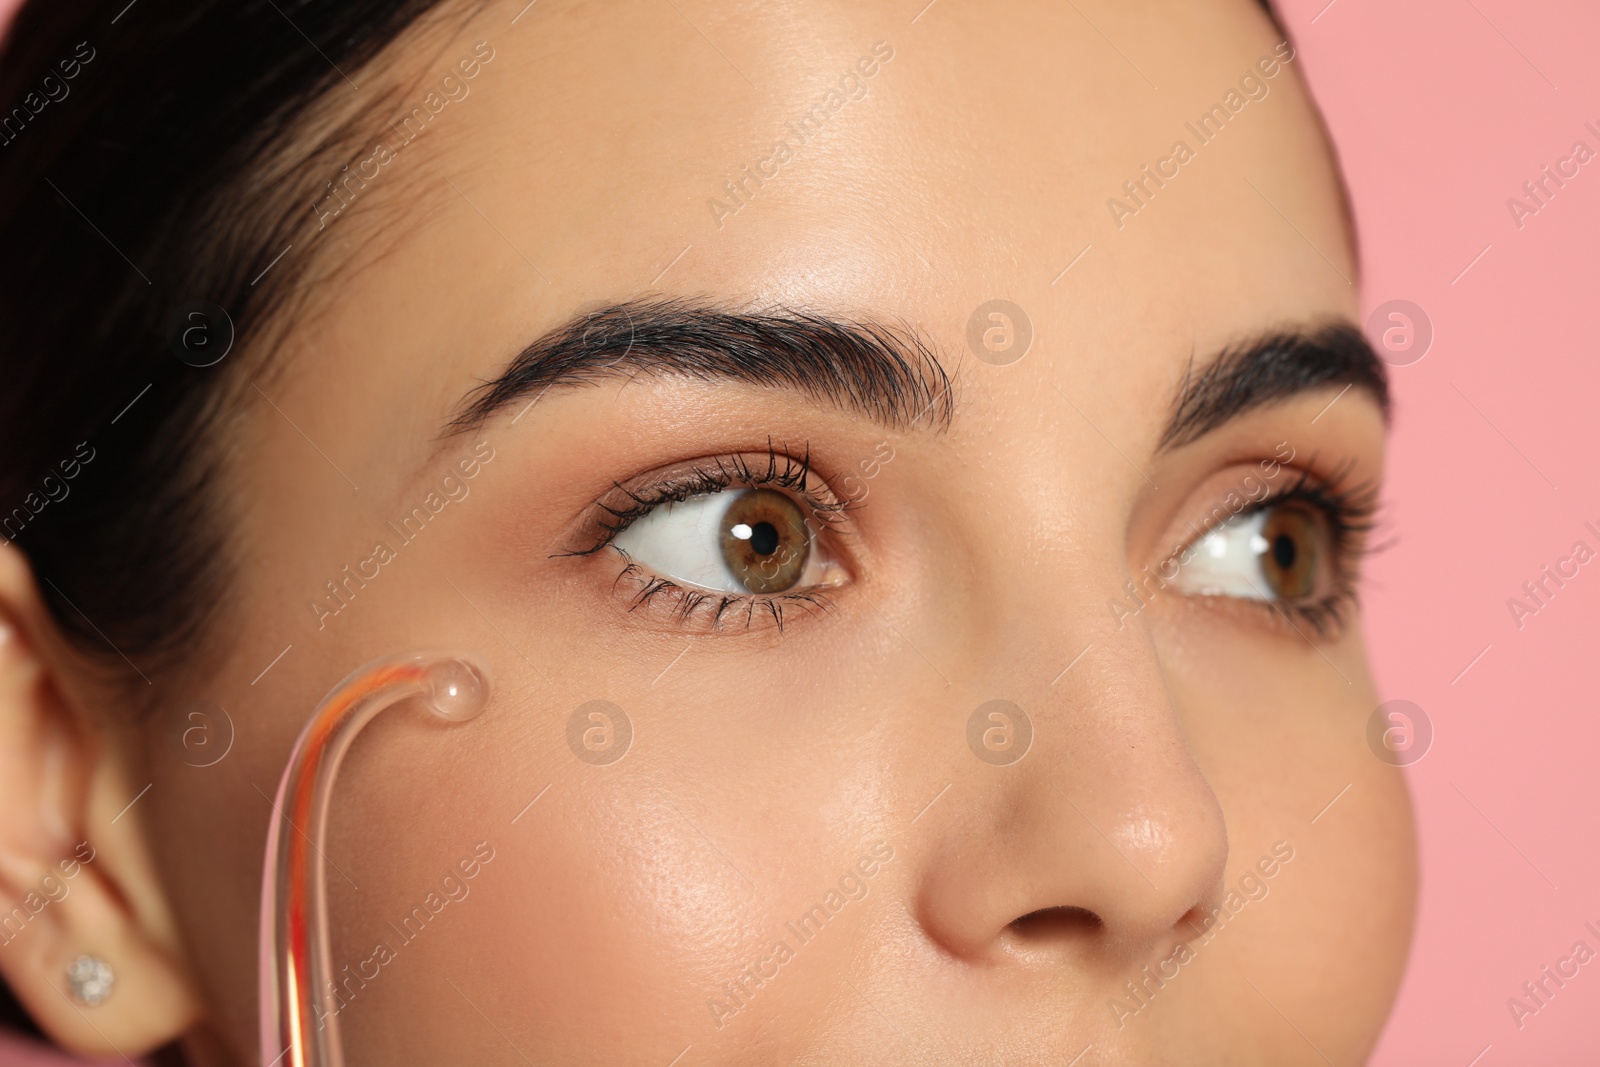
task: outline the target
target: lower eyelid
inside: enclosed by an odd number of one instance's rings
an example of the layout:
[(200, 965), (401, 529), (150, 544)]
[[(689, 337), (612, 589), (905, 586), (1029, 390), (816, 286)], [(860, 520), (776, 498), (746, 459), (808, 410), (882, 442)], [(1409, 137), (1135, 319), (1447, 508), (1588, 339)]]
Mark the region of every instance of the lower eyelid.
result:
[(1198, 610), (1207, 611), (1213, 619), (1218, 613), (1238, 619), (1240, 623), (1280, 633), (1291, 641), (1302, 642), (1314, 639), (1336, 639), (1342, 635), (1351, 612), (1358, 607), (1357, 593), (1353, 590), (1338, 590), (1312, 603), (1285, 603), (1271, 600), (1249, 599), (1222, 595), (1216, 596), (1186, 595), (1183, 599), (1194, 603)]
[[(632, 561), (618, 549), (623, 565), (612, 583), (612, 589), (627, 602), (627, 612), (654, 612), (667, 619), (675, 618), (680, 629), (689, 624), (708, 632), (727, 629), (754, 630), (774, 626), (781, 631), (794, 611), (809, 614), (831, 610), (833, 603), (826, 587), (775, 594), (734, 594), (692, 588), (653, 574)], [(623, 586), (629, 582), (636, 584), (632, 592)]]

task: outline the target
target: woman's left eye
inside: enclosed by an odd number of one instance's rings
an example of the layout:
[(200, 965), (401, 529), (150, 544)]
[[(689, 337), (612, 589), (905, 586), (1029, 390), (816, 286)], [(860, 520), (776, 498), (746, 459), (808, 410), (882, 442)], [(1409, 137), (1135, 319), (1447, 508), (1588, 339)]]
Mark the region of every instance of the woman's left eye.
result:
[(808, 520), (802, 503), (786, 493), (765, 487), (727, 490), (660, 504), (619, 532), (610, 542), (633, 562), (677, 583), (708, 592), (736, 595), (790, 593), (838, 582), (837, 565), (827, 559), (820, 539)]
[(1297, 501), (1264, 507), (1232, 518), (1206, 533), (1193, 545), (1186, 562), (1181, 561), (1174, 581), (1181, 591), (1196, 595), (1217, 595), (1264, 601), (1301, 602), (1327, 593), (1333, 546), (1327, 521), (1313, 509)]

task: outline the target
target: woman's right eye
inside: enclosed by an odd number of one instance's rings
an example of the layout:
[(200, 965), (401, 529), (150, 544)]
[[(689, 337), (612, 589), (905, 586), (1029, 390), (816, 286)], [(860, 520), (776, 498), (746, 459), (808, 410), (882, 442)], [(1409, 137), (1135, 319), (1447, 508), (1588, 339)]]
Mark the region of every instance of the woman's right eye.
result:
[(792, 593), (839, 582), (839, 567), (826, 557), (821, 540), (807, 519), (803, 505), (789, 494), (769, 488), (746, 488), (710, 493), (658, 505), (617, 534), (610, 542), (634, 564), (678, 584), (706, 592), (739, 595)]

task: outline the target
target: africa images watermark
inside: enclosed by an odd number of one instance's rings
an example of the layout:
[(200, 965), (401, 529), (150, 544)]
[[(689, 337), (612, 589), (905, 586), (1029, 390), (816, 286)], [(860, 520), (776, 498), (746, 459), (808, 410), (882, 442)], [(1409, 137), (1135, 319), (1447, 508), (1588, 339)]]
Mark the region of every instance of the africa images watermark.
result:
[(717, 1028), (722, 1029), (727, 1019), (746, 1008), (756, 993), (779, 976), (782, 967), (796, 958), (797, 950), (821, 934), (826, 923), (853, 901), (859, 901), (867, 896), (870, 882), (894, 856), (894, 847), (881, 840), (873, 843), (818, 901), (814, 903), (796, 919), (784, 923), (784, 934), (777, 936), (767, 950), (721, 987), (726, 999), (708, 998), (707, 1005)]
[(1148, 1008), (1162, 988), (1181, 975), (1183, 966), (1198, 958), (1198, 949), (1210, 944), (1250, 903), (1264, 900), (1270, 892), (1270, 881), (1296, 856), (1291, 843), (1281, 840), (1274, 843), (1269, 854), (1262, 856), (1240, 876), (1235, 887), (1229, 887), (1221, 903), (1203, 917), (1194, 942), (1180, 942), (1169, 955), (1158, 962), (1153, 971), (1150, 964), (1142, 965), (1138, 978), (1125, 981), (1126, 1001), (1116, 996), (1110, 998), (1109, 1008), (1120, 1030), (1127, 1020)]
[(1228, 492), (1221, 503), (1213, 508), (1203, 525), (1192, 522), (1188, 525), (1195, 536), (1185, 545), (1178, 548), (1152, 570), (1148, 564), (1142, 570), (1142, 576), (1137, 585), (1131, 577), (1125, 583), (1126, 601), (1111, 599), (1107, 602), (1113, 620), (1121, 631), (1129, 617), (1137, 615), (1176, 578), (1181, 568), (1193, 559), (1206, 535), (1269, 497), (1270, 489), (1266, 482), (1276, 478), (1297, 453), (1286, 440), (1275, 445), (1274, 458), (1259, 461), (1260, 479), (1253, 474), (1245, 475), (1237, 489)]
[[(1536, 978), (1522, 983), (1522, 995), (1507, 998), (1506, 1005), (1519, 1031), (1525, 1027), (1527, 1018), (1536, 1015), (1545, 1008), (1565, 984), (1578, 976), (1582, 967), (1596, 957), (1596, 951), (1583, 940), (1578, 940), (1573, 944), (1569, 954), (1558, 958), (1553, 965), (1543, 965)], [(1583, 927), (1591, 934), (1600, 940), (1600, 929), (1592, 921), (1586, 921)]]
[(396, 522), (390, 521), (384, 525), (394, 538), (396, 547), (392, 547), (387, 540), (376, 540), (369, 554), (352, 565), (345, 565), (336, 578), (325, 582), (326, 595), (310, 599), (308, 603), (320, 630), (325, 628), (328, 619), (339, 614), (353, 602), (360, 590), (382, 573), (382, 568), (398, 558), (398, 549), (414, 541), (450, 503), (464, 501), (471, 491), (469, 482), (480, 473), (483, 465), (492, 461), (497, 453), (487, 441), (479, 441), (471, 454), (458, 460), (450, 473), (444, 475), (436, 489), (430, 489), (418, 504)]
[(81, 871), (82, 866), (95, 860), (96, 851), (86, 840), (75, 845), (72, 855), (58, 862), (41, 877), (36, 888), (24, 895), (21, 901), (8, 912), (0, 915), (0, 948), (8, 947), (50, 904), (60, 902), (71, 892), (70, 881)]
[(1199, 150), (1216, 138), (1233, 118), (1245, 109), (1249, 102), (1265, 100), (1270, 91), (1269, 81), (1295, 58), (1294, 48), (1286, 41), (1280, 41), (1272, 55), (1262, 57), (1238, 79), (1238, 89), (1229, 89), (1221, 100), (1193, 122), (1186, 121), (1183, 126), (1196, 140), (1195, 148), (1183, 139), (1175, 141), (1167, 155), (1152, 164), (1143, 165), (1138, 176), (1122, 184), (1127, 201), (1115, 196), (1106, 200), (1111, 219), (1119, 230), (1124, 228), (1127, 219), (1146, 207), (1158, 190), (1181, 173), (1181, 168), (1196, 158)]
[(61, 103), (71, 94), (70, 81), (78, 76), (82, 69), (96, 57), (96, 50), (86, 41), (76, 44), (72, 56), (58, 60), (59, 77), (53, 72), (45, 75), (36, 88), (27, 92), (9, 114), (0, 117), (0, 145), (9, 146), (38, 115), (51, 103)]
[(322, 200), (311, 205), (321, 230), (353, 203), (369, 183), (377, 179), (385, 168), (397, 159), (400, 152), (422, 134), (450, 103), (464, 101), (470, 93), (469, 81), (481, 73), (482, 67), (495, 59), (495, 50), (485, 41), (479, 41), (474, 46), (471, 54), (461, 59), (440, 79), (436, 88), (429, 90), (418, 104), (398, 120), (398, 127), (392, 119), (389, 126), (395, 135), (394, 141), (379, 140), (353, 166), (346, 164), (336, 178), (327, 182), (328, 192)]
[[(1583, 540), (1578, 540), (1572, 546), (1569, 554), (1541, 567), (1539, 576), (1524, 582), (1522, 588), (1525, 599), (1513, 596), (1507, 599), (1507, 608), (1518, 630), (1524, 629), (1527, 619), (1541, 612), (1564, 586), (1579, 575), (1581, 567), (1595, 558), (1595, 550)], [(1600, 531), (1593, 522), (1585, 522), (1585, 529), (1600, 542)]]
[(497, 854), (487, 840), (474, 844), (471, 854), (462, 858), (441, 877), (435, 889), (430, 889), (421, 903), (401, 917), (399, 925), (388, 923), (396, 936), (391, 940), (380, 941), (366, 957), (352, 965), (346, 964), (336, 976), (328, 979), (322, 993), (313, 1007), (319, 1030), (327, 1017), (342, 1012), (366, 985), (380, 976), (383, 969), (397, 959), (401, 950), (422, 935), (450, 904), (464, 902), (471, 890), (470, 883)]
[(853, 68), (847, 68), (836, 84), (795, 120), (784, 125), (790, 135), (775, 142), (770, 153), (752, 166), (746, 163), (734, 177), (724, 181), (722, 187), (731, 205), (716, 197), (708, 198), (707, 205), (716, 226), (721, 229), (727, 217), (738, 213), (762, 186), (764, 181), (775, 179), (796, 154), (796, 149), (809, 143), (848, 102), (865, 98), (868, 92), (867, 80), (875, 76), (894, 56), (894, 48), (886, 41), (874, 42), (870, 52), (858, 59)]
[[(1577, 177), (1581, 172), (1580, 168), (1596, 157), (1596, 151), (1581, 139), (1574, 142), (1567, 155), (1557, 159), (1553, 169), (1548, 163), (1542, 166), (1539, 176), (1523, 183), (1522, 189), (1525, 199), (1515, 196), (1507, 198), (1506, 205), (1518, 230), (1524, 229), (1527, 218), (1539, 213), (1569, 181)], [(1584, 128), (1591, 134), (1600, 139), (1600, 128), (1592, 121), (1585, 121)]]
[(30, 491), (19, 506), (14, 508), (0, 520), (0, 529), (7, 539), (13, 539), (38, 515), (51, 503), (65, 500), (71, 491), (70, 483), (81, 471), (82, 467), (92, 461), (98, 453), (86, 442), (81, 442), (76, 448), (72, 457), (58, 461), (60, 477), (53, 473), (43, 476), (37, 491)]

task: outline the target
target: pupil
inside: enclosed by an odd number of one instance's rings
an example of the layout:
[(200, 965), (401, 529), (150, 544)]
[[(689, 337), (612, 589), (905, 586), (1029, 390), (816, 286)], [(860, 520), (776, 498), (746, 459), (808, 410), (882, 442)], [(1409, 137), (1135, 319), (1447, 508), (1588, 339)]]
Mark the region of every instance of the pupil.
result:
[(750, 547), (757, 553), (761, 555), (769, 555), (777, 549), (779, 542), (779, 535), (775, 526), (769, 522), (763, 521), (754, 524), (749, 541)]
[(1280, 534), (1273, 540), (1272, 551), (1273, 558), (1279, 567), (1285, 570), (1292, 568), (1297, 554), (1295, 543), (1288, 534)]

